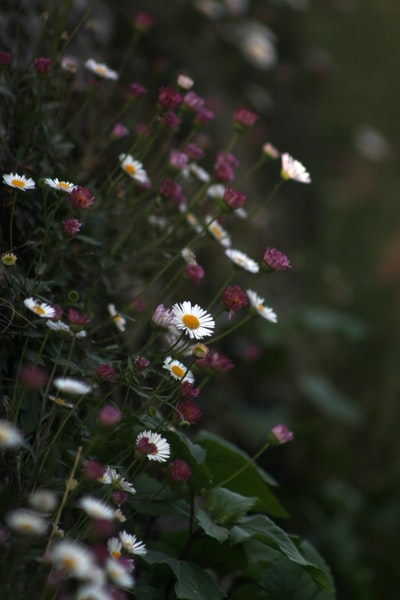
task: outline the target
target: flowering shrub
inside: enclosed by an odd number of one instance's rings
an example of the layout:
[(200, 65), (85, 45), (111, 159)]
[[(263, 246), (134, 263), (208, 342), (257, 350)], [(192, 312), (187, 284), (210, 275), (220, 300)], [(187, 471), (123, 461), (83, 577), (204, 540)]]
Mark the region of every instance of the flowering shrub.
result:
[[(223, 438), (200, 428), (208, 387), (236, 365), (219, 350), (218, 342), (252, 319), (259, 319), (260, 327), (274, 327), (279, 317), (257, 292), (259, 278), (291, 267), (282, 251), (268, 247), (264, 256), (251, 257), (233, 245), (236, 231), (245, 223), (251, 232), (252, 219), (287, 180), (311, 183), (305, 167), (287, 153), (271, 155), (260, 148), (260, 165), (280, 160), (275, 187), (265, 199), (249, 201), (240, 189), (240, 163), (234, 153), (241, 136), (257, 124), (258, 116), (241, 106), (232, 115), (232, 138), (223, 149), (204, 142), (204, 129), (216, 116), (188, 77), (182, 75), (157, 89), (152, 100), (146, 98), (147, 88), (136, 82), (124, 84), (118, 70), (90, 57), (71, 60), (64, 47), (60, 56), (32, 57), (27, 65), (4, 49), (1, 70), (3, 96), (1, 222), (1, 365), (2, 373), (0, 436), (2, 480), (1, 505), (4, 516), (0, 532), (3, 556), (0, 582), (4, 597), (24, 597), (37, 589), (37, 597), (72, 599), (122, 598), (199, 600), (277, 598), (296, 591), (296, 598), (333, 598), (333, 584), (327, 567), (310, 543), (289, 534), (273, 520), (286, 515), (275, 493), (276, 482), (254, 462), (270, 446), (285, 444), (295, 437), (285, 424), (278, 424), (265, 434), (265, 444), (253, 458)], [(202, 260), (210, 249), (223, 265), (221, 281), (207, 281), (207, 262)], [(139, 14), (135, 22), (137, 37), (151, 31), (152, 19)]]

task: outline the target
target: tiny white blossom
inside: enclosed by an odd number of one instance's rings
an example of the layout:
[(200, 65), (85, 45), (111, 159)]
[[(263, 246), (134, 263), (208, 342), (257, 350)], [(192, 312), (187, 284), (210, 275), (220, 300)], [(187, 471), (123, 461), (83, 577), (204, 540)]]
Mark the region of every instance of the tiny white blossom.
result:
[(3, 174), (3, 183), (9, 186), (19, 190), (24, 191), (34, 189), (36, 185), (33, 179), (27, 178), (23, 175), (20, 175), (15, 173)]
[(99, 63), (92, 59), (88, 59), (85, 63), (85, 67), (96, 75), (103, 78), (113, 80), (118, 80), (118, 73), (108, 68), (105, 64)]
[(311, 183), (311, 178), (308, 172), (304, 166), (299, 161), (295, 160), (292, 156), (287, 153), (283, 153), (281, 157), (282, 165), (281, 173), (281, 177), (285, 180), (291, 179), (295, 181), (308, 184)]
[(54, 380), (54, 384), (61, 392), (79, 395), (85, 395), (91, 392), (92, 390), (91, 386), (81, 381), (68, 377), (59, 377)]

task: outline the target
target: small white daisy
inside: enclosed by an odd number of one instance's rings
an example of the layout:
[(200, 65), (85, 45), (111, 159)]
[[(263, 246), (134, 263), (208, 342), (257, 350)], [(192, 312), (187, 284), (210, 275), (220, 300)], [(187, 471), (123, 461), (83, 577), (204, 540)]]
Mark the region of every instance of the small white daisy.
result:
[(59, 321), (47, 321), (46, 323), (47, 327), (56, 332), (63, 333), (78, 338), (82, 338), (86, 337), (87, 333), (84, 329), (78, 332), (73, 332), (69, 325), (62, 322), (63, 321), (57, 320)]
[(202, 233), (203, 229), (197, 218), (193, 213), (190, 212), (186, 214), (186, 219), (188, 223), (196, 232), (197, 233)]
[(42, 512), (46, 513), (50, 513), (54, 511), (57, 505), (57, 497), (55, 493), (51, 490), (45, 489), (38, 489), (31, 493), (29, 497), (29, 504), (35, 509)]
[(44, 518), (36, 513), (25, 509), (17, 509), (10, 512), (6, 515), (6, 521), (8, 526), (16, 532), (31, 535), (42, 535), (47, 531), (48, 524)]
[(60, 406), (67, 408), (74, 408), (75, 405), (58, 396), (49, 395), (48, 398), (53, 402), (59, 405)]
[(231, 247), (231, 240), (229, 235), (225, 229), (211, 216), (210, 216), (205, 219), (207, 226), (208, 231), (222, 246), (227, 247)]
[(61, 392), (73, 394), (78, 395), (85, 395), (91, 392), (92, 390), (91, 386), (81, 381), (68, 377), (59, 377), (54, 380), (54, 384)]
[(65, 540), (66, 541), (61, 541), (54, 545), (50, 554), (50, 559), (55, 567), (66, 575), (66, 576), (75, 577), (79, 579), (91, 579), (93, 571), (96, 567), (91, 554), (85, 546), (73, 541)]
[(273, 309), (264, 305), (264, 299), (258, 295), (255, 291), (251, 290), (247, 290), (246, 292), (250, 302), (251, 306), (255, 311), (258, 315), (274, 323), (277, 323), (278, 319), (276, 314)]
[(23, 438), (20, 432), (14, 424), (6, 420), (0, 419), (0, 448), (9, 449), (16, 448), (22, 445), (23, 442)]
[(111, 538), (107, 541), (107, 548), (108, 552), (113, 558), (118, 559), (121, 557), (122, 544), (119, 538), (115, 537)]
[(85, 67), (96, 75), (103, 78), (111, 80), (118, 80), (118, 73), (110, 69), (105, 64), (96, 62), (94, 59), (88, 59), (85, 63)]
[(53, 318), (56, 313), (55, 309), (46, 303), (38, 301), (31, 297), (24, 299), (24, 305), (30, 310), (42, 318)]
[(258, 273), (259, 269), (259, 264), (249, 257), (244, 253), (238, 250), (229, 248), (224, 252), (235, 264), (243, 269), (252, 273)]
[(121, 542), (124, 549), (131, 554), (140, 555), (138, 556), (143, 556), (147, 554), (147, 550), (145, 544), (137, 539), (135, 535), (128, 534), (126, 531), (120, 531), (119, 534), (119, 538)]
[(116, 326), (119, 331), (124, 332), (126, 328), (126, 320), (116, 309), (114, 304), (110, 304), (109, 303), (108, 308), (109, 313), (113, 320)]
[(90, 496), (85, 496), (80, 499), (78, 504), (80, 508), (84, 510), (88, 516), (95, 519), (106, 520), (114, 520), (114, 509), (102, 501), (94, 497)]
[(134, 159), (132, 155), (128, 154), (120, 154), (119, 159), (121, 164), (121, 168), (132, 178), (137, 181), (144, 184), (148, 181), (148, 176), (142, 164), (138, 161)]
[(289, 180), (291, 179), (299, 182), (308, 184), (311, 183), (311, 178), (308, 172), (304, 166), (299, 161), (295, 160), (292, 156), (287, 153), (283, 153), (281, 157), (281, 162), (282, 166), (281, 171), (281, 177), (285, 180)]
[(172, 311), (174, 318), (174, 324), (179, 330), (183, 330), (192, 339), (201, 339), (212, 335), (215, 327), (215, 322), (211, 315), (209, 314), (197, 304), (192, 306), (191, 301), (183, 301), (185, 302), (173, 304)]
[(52, 179), (50, 178), (44, 178), (44, 183), (48, 186), (54, 189), (68, 193), (71, 193), (75, 187), (78, 187), (76, 185), (66, 181), (61, 180), (61, 181), (57, 178)]
[(212, 184), (208, 189), (206, 193), (210, 198), (217, 199), (221, 199), (224, 197), (225, 191), (226, 189), (224, 185), (220, 184)]
[(115, 520), (121, 523), (122, 523), (126, 522), (127, 518), (126, 517), (123, 513), (120, 508), (117, 508), (114, 513), (114, 516)]
[(134, 580), (133, 578), (122, 564), (116, 560), (110, 557), (106, 562), (105, 566), (105, 570), (108, 576), (114, 583), (123, 588), (132, 588), (134, 584)]
[(114, 489), (118, 489), (124, 491), (128, 493), (135, 494), (136, 490), (130, 482), (126, 481), (124, 477), (114, 468), (107, 466), (102, 476), (97, 480), (100, 482), (107, 485), (111, 485)]
[(36, 184), (35, 184), (34, 180), (30, 178), (26, 178), (24, 175), (20, 175), (15, 173), (3, 174), (3, 183), (11, 187), (24, 191), (34, 189)]
[(182, 382), (185, 381), (190, 383), (194, 383), (194, 377), (191, 371), (186, 368), (184, 364), (179, 361), (174, 359), (170, 356), (164, 360), (163, 368), (168, 370), (170, 374), (173, 378)]
[(164, 462), (170, 457), (170, 447), (166, 439), (156, 432), (150, 431), (143, 431), (136, 437), (136, 446), (138, 451), (146, 455), (149, 460), (153, 460), (159, 462)]

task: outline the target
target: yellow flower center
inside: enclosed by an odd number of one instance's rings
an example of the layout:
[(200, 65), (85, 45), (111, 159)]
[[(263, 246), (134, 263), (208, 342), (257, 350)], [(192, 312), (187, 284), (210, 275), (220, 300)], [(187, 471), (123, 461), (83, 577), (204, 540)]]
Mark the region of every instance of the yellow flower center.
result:
[(16, 187), (20, 188), (24, 188), (26, 185), (25, 181), (22, 181), (24, 180), (14, 178), (14, 179), (11, 180), (11, 184)]
[(181, 367), (179, 365), (176, 365), (172, 366), (171, 370), (175, 376), (176, 375), (179, 379), (180, 378), (184, 377), (185, 373), (185, 370)]
[(185, 315), (184, 315), (182, 320), (185, 326), (192, 330), (196, 329), (200, 326), (200, 322), (198, 318), (194, 315), (189, 314)]
[(61, 562), (62, 563), (62, 567), (67, 571), (73, 571), (76, 567), (76, 559), (73, 557), (64, 557)]
[(134, 165), (132, 164), (129, 164), (125, 165), (125, 170), (128, 174), (132, 176), (133, 175), (136, 173), (136, 169)]
[(263, 304), (259, 303), (258, 305), (258, 309), (262, 311), (265, 308)]
[(111, 553), (114, 558), (119, 559), (121, 556), (121, 552), (120, 552), (116, 550), (113, 550), (115, 551), (111, 551), (113, 552)]
[(97, 65), (95, 69), (95, 72), (100, 75), (106, 75), (108, 71), (107, 70), (104, 66)]
[(210, 225), (210, 231), (214, 234), (217, 239), (220, 239), (224, 237), (224, 235), (220, 228), (219, 228), (215, 223)]
[(34, 305), (32, 308), (33, 311), (40, 315), (44, 315), (46, 311), (40, 306), (38, 305)]
[(62, 189), (69, 190), (71, 187), (71, 185), (67, 182), (62, 181), (58, 183), (58, 187)]

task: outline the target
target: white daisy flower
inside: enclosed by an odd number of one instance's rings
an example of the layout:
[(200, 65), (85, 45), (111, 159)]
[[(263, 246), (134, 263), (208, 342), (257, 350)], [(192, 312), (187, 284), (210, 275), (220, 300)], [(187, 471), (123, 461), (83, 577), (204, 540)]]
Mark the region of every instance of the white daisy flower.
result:
[(128, 154), (120, 154), (119, 159), (121, 164), (121, 168), (132, 178), (137, 181), (143, 184), (148, 181), (148, 176), (142, 164), (138, 161), (134, 159), (132, 155)]
[(122, 523), (126, 522), (127, 519), (123, 513), (120, 508), (117, 508), (114, 513), (114, 517), (118, 522)]
[(79, 579), (90, 579), (96, 567), (91, 554), (85, 546), (73, 541), (65, 540), (66, 541), (61, 541), (54, 545), (50, 554), (50, 559), (55, 567), (66, 575), (71, 577), (75, 577)]
[(54, 511), (57, 505), (57, 497), (55, 493), (51, 490), (45, 489), (38, 489), (31, 493), (29, 497), (29, 504), (35, 509), (42, 512), (46, 513), (50, 513)]
[(67, 408), (74, 408), (75, 405), (58, 396), (49, 395), (48, 398), (53, 402), (59, 405), (60, 406)]
[(61, 392), (79, 395), (85, 395), (91, 392), (92, 390), (91, 386), (81, 381), (68, 377), (59, 377), (54, 380), (54, 384)]
[(136, 491), (132, 484), (125, 480), (125, 478), (114, 468), (107, 466), (102, 476), (97, 480), (100, 482), (107, 485), (111, 485), (113, 488), (118, 489), (135, 495)]
[(109, 303), (108, 308), (109, 313), (113, 320), (116, 326), (119, 331), (124, 332), (126, 328), (126, 320), (116, 309), (114, 304), (110, 304)]
[(185, 302), (173, 304), (172, 311), (174, 318), (174, 324), (179, 330), (183, 330), (192, 339), (201, 339), (212, 335), (215, 327), (215, 322), (211, 315), (209, 314), (197, 304), (192, 306), (191, 301), (183, 301)]
[(197, 234), (202, 233), (203, 231), (202, 227), (197, 218), (193, 213), (190, 212), (186, 214), (186, 219), (189, 225), (194, 229)]
[(208, 189), (206, 193), (210, 198), (217, 199), (221, 199), (224, 197), (225, 191), (226, 189), (224, 185), (220, 184), (212, 184)]
[(274, 323), (277, 323), (278, 318), (276, 314), (273, 309), (264, 305), (264, 299), (258, 295), (255, 291), (251, 290), (247, 290), (246, 292), (250, 302), (251, 306), (256, 312), (260, 316)]
[(105, 566), (105, 570), (107, 574), (112, 581), (119, 586), (123, 588), (132, 588), (134, 584), (134, 579), (122, 565), (121, 563), (114, 559), (110, 557), (106, 562)]
[(138, 556), (143, 556), (147, 554), (147, 550), (145, 544), (137, 539), (135, 535), (128, 534), (126, 531), (120, 531), (119, 534), (119, 538), (121, 542), (124, 549), (131, 554), (140, 555)]
[(76, 595), (76, 600), (112, 600), (112, 598), (104, 588), (103, 586), (94, 585), (88, 584), (90, 585), (85, 585), (79, 588)]
[(8, 527), (19, 533), (24, 533), (30, 535), (42, 535), (46, 532), (48, 525), (47, 521), (40, 515), (32, 511), (24, 509), (17, 509), (10, 512), (6, 515), (6, 520)]
[(118, 80), (118, 73), (108, 68), (105, 64), (96, 62), (94, 59), (88, 59), (85, 63), (85, 67), (96, 75), (103, 78), (111, 80)]
[(69, 325), (62, 322), (63, 321), (57, 320), (59, 321), (47, 321), (46, 323), (47, 327), (56, 332), (64, 333), (77, 338), (82, 338), (86, 337), (87, 333), (84, 329), (78, 332), (73, 332)]
[(34, 189), (36, 184), (35, 184), (34, 180), (30, 178), (26, 178), (24, 175), (20, 175), (15, 173), (3, 174), (3, 183), (11, 187), (24, 191)]
[(308, 184), (311, 183), (311, 178), (308, 172), (304, 166), (299, 161), (295, 160), (292, 156), (287, 153), (283, 153), (281, 157), (281, 162), (282, 166), (281, 171), (281, 177), (285, 180), (291, 179), (299, 182)]
[(78, 504), (80, 508), (84, 510), (88, 516), (95, 519), (106, 520), (114, 520), (114, 509), (102, 501), (94, 497), (89, 496), (85, 496), (80, 499)]
[(258, 273), (259, 269), (259, 264), (249, 257), (244, 253), (238, 250), (228, 248), (225, 253), (235, 264), (243, 269), (252, 273)]
[(206, 183), (210, 181), (210, 176), (208, 172), (204, 168), (200, 167), (197, 163), (191, 163), (181, 170), (181, 176), (185, 179), (190, 180), (194, 177), (198, 180), (202, 182)]
[(164, 360), (163, 368), (168, 370), (173, 378), (182, 382), (185, 381), (190, 383), (194, 383), (194, 377), (191, 371), (186, 368), (184, 364), (179, 361), (174, 359), (170, 356)]
[(23, 444), (23, 438), (20, 432), (14, 424), (6, 420), (0, 419), (0, 448), (7, 449), (17, 448)]
[(66, 181), (61, 180), (61, 181), (57, 178), (52, 179), (50, 178), (46, 178), (43, 180), (46, 185), (54, 189), (68, 193), (71, 193), (75, 187), (78, 187), (76, 185)]
[(24, 299), (24, 305), (30, 310), (42, 318), (50, 318), (54, 317), (56, 313), (55, 309), (46, 303), (38, 301), (31, 297)]
[(136, 446), (138, 451), (146, 455), (149, 460), (153, 460), (159, 462), (164, 462), (170, 457), (170, 447), (166, 439), (156, 432), (150, 431), (143, 431), (136, 437)]
[(227, 247), (231, 246), (231, 240), (229, 235), (225, 229), (211, 216), (207, 216), (205, 220), (207, 225), (207, 230), (222, 246)]
[(111, 538), (107, 541), (107, 548), (108, 552), (113, 558), (118, 559), (121, 557), (122, 544), (119, 538), (115, 537)]

